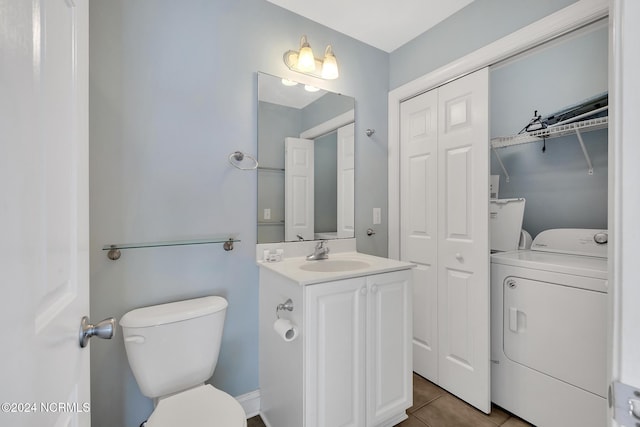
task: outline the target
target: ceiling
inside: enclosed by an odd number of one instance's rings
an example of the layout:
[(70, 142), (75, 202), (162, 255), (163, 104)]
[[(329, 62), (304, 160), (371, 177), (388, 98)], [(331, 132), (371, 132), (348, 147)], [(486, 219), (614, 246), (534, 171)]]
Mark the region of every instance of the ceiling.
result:
[(272, 3), (375, 47), (387, 52), (391, 52), (437, 24), (472, 2), (472, 0), (323, 0), (266, 0)]

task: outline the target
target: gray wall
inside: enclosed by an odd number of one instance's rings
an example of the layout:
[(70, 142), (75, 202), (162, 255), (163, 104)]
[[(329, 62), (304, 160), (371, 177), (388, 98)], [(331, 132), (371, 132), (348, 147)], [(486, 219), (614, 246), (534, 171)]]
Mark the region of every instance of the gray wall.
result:
[[(91, 317), (120, 316), (136, 307), (209, 294), (223, 295), (229, 302), (221, 353), (212, 383), (235, 396), (258, 389), (258, 271), (255, 264), (257, 172), (240, 171), (227, 164), (227, 156), (236, 149), (256, 154), (257, 70), (288, 77), (356, 98), (356, 186), (372, 185), (386, 189), (387, 175), (376, 170), (386, 166), (388, 54), (286, 11), (263, 0), (185, 0), (112, 0), (90, 2), (90, 137), (91, 245)], [(151, 401), (141, 396), (128, 366), (120, 333), (113, 341), (92, 342), (92, 419), (94, 427), (137, 427), (152, 410)], [(329, 83), (290, 72), (281, 59), (286, 50), (296, 48), (303, 33), (318, 53), (331, 42), (340, 65), (341, 78)], [(101, 249), (104, 244), (195, 238), (236, 233), (241, 240), (232, 252), (223, 252), (221, 245), (208, 245), (126, 250), (118, 262), (109, 261)], [(386, 192), (357, 191), (358, 249), (366, 253), (386, 254), (386, 228), (371, 239), (364, 235), (370, 224), (372, 207), (386, 207)], [(374, 140), (365, 137), (362, 130), (370, 127), (378, 129)]]
[[(493, 174), (500, 174), (500, 198), (523, 197), (527, 200), (523, 227), (534, 236), (544, 229), (569, 227), (588, 228), (607, 228), (607, 129), (582, 134), (593, 164), (594, 174), (588, 175), (586, 161), (575, 135), (546, 140), (546, 152), (542, 152), (542, 142), (504, 148), (498, 152), (510, 176), (508, 184), (493, 153), (491, 169)], [(608, 29), (605, 21), (541, 48), (493, 68), (490, 74), (490, 109), (492, 137), (516, 134), (529, 122), (535, 111), (545, 116), (607, 91), (608, 79)]]
[[(284, 148), (285, 137), (298, 136), (303, 129), (301, 125), (302, 115), (302, 110), (261, 101), (258, 104), (258, 133), (260, 140), (257, 154), (261, 167), (284, 169), (285, 165)], [(285, 197), (284, 193), (285, 183), (284, 179), (285, 175), (283, 170), (272, 170), (262, 169), (257, 171), (258, 183), (257, 193), (258, 197), (257, 214), (259, 220), (264, 223), (259, 225), (257, 231), (257, 242), (263, 243), (284, 241)], [(266, 225), (263, 217), (265, 208), (271, 209), (271, 221), (275, 223)]]
[(302, 110), (302, 129), (307, 130), (327, 121), (334, 118), (339, 115), (354, 109), (354, 99), (348, 96), (337, 96), (334, 94), (329, 93), (306, 106)]
[(455, 60), (536, 21), (573, 3), (578, 0), (475, 0), (463, 9), (394, 51), (390, 55), (390, 89), (396, 88)]

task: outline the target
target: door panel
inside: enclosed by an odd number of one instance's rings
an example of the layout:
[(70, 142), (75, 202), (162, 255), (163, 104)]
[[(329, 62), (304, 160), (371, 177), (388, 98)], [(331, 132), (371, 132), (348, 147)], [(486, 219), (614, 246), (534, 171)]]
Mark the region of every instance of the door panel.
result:
[(437, 256), (437, 100), (436, 93), (429, 92), (404, 102), (401, 106), (401, 232), (402, 240), (400, 259), (423, 264), (435, 264)]
[(430, 196), (425, 187), (429, 176), (434, 176), (433, 168), (434, 156), (427, 155), (417, 155), (408, 159), (407, 165), (408, 171), (408, 181), (407, 179), (408, 192), (412, 195), (407, 202), (407, 216), (408, 217), (406, 250), (407, 254), (412, 254), (415, 262), (428, 263), (429, 257), (429, 252), (420, 252), (424, 247), (429, 245), (430, 241), (435, 238), (432, 227), (435, 222), (435, 218), (429, 216), (430, 212)]
[(285, 241), (292, 241), (302, 239), (307, 240), (314, 240), (314, 146), (312, 140), (288, 137), (285, 140)]
[(472, 323), (473, 314), (472, 309), (473, 301), (468, 300), (471, 294), (469, 288), (471, 284), (469, 280), (472, 275), (468, 272), (452, 270), (447, 270), (446, 279), (446, 283), (443, 287), (445, 291), (444, 297), (447, 301), (446, 310), (447, 321), (446, 322), (448, 335), (446, 341), (448, 345), (442, 348), (448, 352), (443, 355), (446, 359), (469, 371), (473, 371), (474, 362), (472, 337), (468, 326)]
[[(444, 126), (441, 131), (443, 134), (461, 131), (459, 130), (470, 129), (473, 125), (472, 115), (470, 113), (473, 95), (469, 92), (444, 101)], [(444, 92), (450, 91), (450, 87), (446, 85), (442, 87), (445, 88)]]
[(489, 300), (488, 184), (489, 176), (488, 90), (488, 70), (484, 69), (438, 88), (439, 121), (438, 126), (439, 183), (438, 208), (439, 236), (438, 241), (438, 294), (440, 310), (438, 314), (439, 346), (439, 384), (469, 403), (486, 412), (490, 411), (489, 318)]
[(438, 307), (436, 295), (437, 295), (437, 266), (425, 265), (417, 265), (412, 271), (413, 277), (412, 281), (413, 287), (413, 367), (414, 371), (433, 382), (438, 384), (438, 338), (437, 321)]
[(466, 147), (459, 147), (446, 151), (444, 156), (445, 160), (444, 165), (446, 172), (445, 190), (444, 194), (447, 216), (443, 218), (444, 222), (445, 232), (448, 239), (472, 239), (471, 232), (473, 214), (470, 210), (472, 203), (471, 197), (473, 197), (471, 176), (473, 164), (473, 154), (472, 147), (468, 146)]
[(437, 212), (437, 92), (432, 91), (403, 102), (401, 106), (401, 249), (400, 259), (418, 264), (413, 271), (413, 303), (414, 309), (413, 370), (431, 381), (437, 382), (438, 361), (437, 317)]

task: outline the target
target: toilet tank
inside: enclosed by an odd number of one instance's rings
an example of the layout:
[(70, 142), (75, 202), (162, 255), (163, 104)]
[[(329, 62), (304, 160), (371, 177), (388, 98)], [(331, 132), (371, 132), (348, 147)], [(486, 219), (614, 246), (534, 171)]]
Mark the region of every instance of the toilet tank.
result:
[(119, 322), (123, 330), (123, 337), (130, 367), (143, 394), (151, 398), (161, 397), (184, 390), (203, 383), (212, 376), (218, 359), (227, 305), (226, 299), (218, 296), (210, 296), (135, 309), (125, 314)]

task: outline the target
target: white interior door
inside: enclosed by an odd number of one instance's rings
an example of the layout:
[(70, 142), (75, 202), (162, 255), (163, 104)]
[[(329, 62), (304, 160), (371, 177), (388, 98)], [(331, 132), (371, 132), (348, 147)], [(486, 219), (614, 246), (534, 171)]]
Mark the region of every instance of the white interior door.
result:
[(337, 133), (337, 238), (349, 238), (355, 236), (354, 207), (355, 194), (354, 190), (355, 152), (354, 123), (338, 128)]
[(418, 265), (412, 270), (413, 278), (413, 368), (415, 372), (436, 383), (438, 382), (437, 275), (437, 169), (437, 89), (407, 100), (401, 104), (401, 128), (400, 143), (401, 163), (400, 167), (401, 207), (401, 238), (400, 259)]
[(285, 241), (302, 240), (314, 240), (314, 145), (313, 140), (288, 137), (285, 140)]
[(2, 233), (0, 262), (4, 280), (0, 329), (3, 338), (0, 401), (10, 403), (0, 413), (0, 425), (23, 426), (90, 426), (89, 350), (80, 348), (78, 338), (81, 317), (89, 313), (88, 230), (88, 2), (84, 0), (1, 0), (0, 15), (4, 18), (0, 27), (1, 84), (0, 109), (1, 146), (0, 179), (3, 195), (0, 209)]
[(484, 412), (490, 412), (490, 302), (488, 213), (489, 207), (489, 160), (488, 69), (486, 68), (438, 88), (438, 179), (439, 183), (438, 206), (438, 281), (439, 380), (440, 385)]

